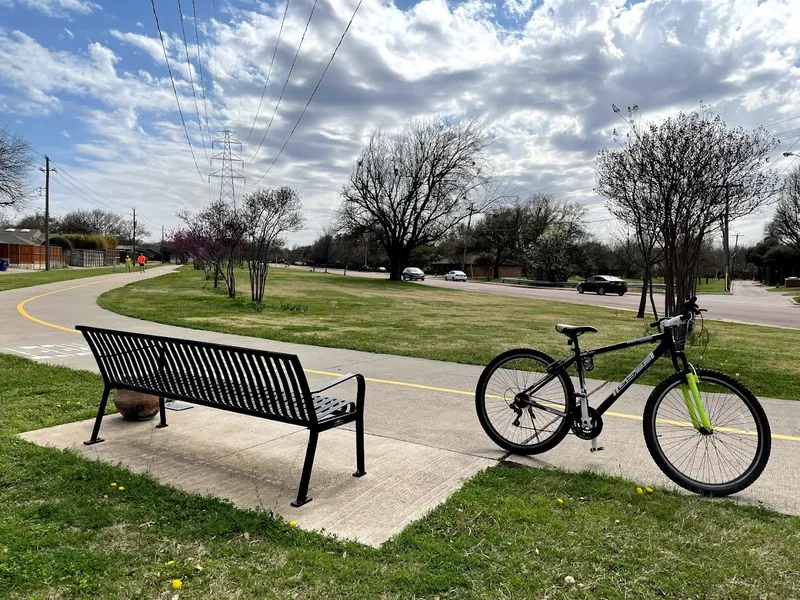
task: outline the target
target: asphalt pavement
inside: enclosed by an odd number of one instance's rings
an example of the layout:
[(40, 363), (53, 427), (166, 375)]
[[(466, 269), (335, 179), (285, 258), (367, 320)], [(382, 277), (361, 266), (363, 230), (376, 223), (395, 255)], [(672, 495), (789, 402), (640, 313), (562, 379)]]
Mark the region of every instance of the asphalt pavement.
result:
[[(800, 305), (794, 305), (788, 296), (777, 293), (767, 292), (763, 286), (750, 281), (734, 281), (731, 294), (700, 294), (698, 304), (709, 312), (704, 314), (707, 319), (795, 329), (800, 328)], [(442, 277), (427, 276), (424, 282), (414, 282), (419, 285), (517, 297), (605, 307), (615, 309), (638, 310), (640, 291), (634, 288), (623, 296), (607, 294), (602, 296), (592, 293), (579, 294), (574, 288), (536, 288), (528, 286), (486, 282), (477, 280), (465, 282), (448, 282)], [(346, 275), (375, 278), (387, 278), (389, 274), (351, 271)], [(661, 310), (663, 306), (663, 296), (655, 294), (656, 306)], [(342, 270), (330, 269), (329, 273), (342, 274)]]
[[(86, 449), (79, 443), (88, 436), (88, 421), (25, 435), (36, 442), (75, 449), (94, 459), (123, 463), (135, 470), (148, 470), (164, 481), (200, 493), (212, 493), (249, 508), (269, 497), (274, 509), (291, 519), (304, 514), (309, 528), (322, 528), (377, 545), (455, 491), (462, 479), (503, 458), (534, 466), (596, 471), (625, 477), (641, 485), (674, 487), (659, 471), (646, 450), (640, 427), (644, 402), (653, 388), (635, 384), (608, 414), (600, 441), (605, 450), (591, 455), (589, 443), (570, 436), (553, 451), (531, 458), (508, 457), (486, 437), (475, 416), (474, 389), (482, 368), (477, 366), (294, 344), (169, 326), (123, 317), (96, 306), (99, 294), (138, 279), (158, 276), (171, 270), (167, 267), (144, 274), (118, 274), (0, 292), (0, 350), (34, 360), (96, 371), (96, 363), (73, 326), (83, 324), (273, 350), (298, 354), (313, 386), (345, 372), (362, 372), (367, 378), (366, 420), (368, 473), (372, 460), (374, 478), (342, 479), (354, 466), (331, 463), (331, 458), (352, 451), (352, 436), (329, 435), (330, 445), (311, 480), (317, 509), (290, 509), (284, 500), (299, 473), (303, 443), (284, 441), (283, 434), (257, 418), (222, 416), (205, 408), (178, 414), (176, 427), (155, 431), (150, 423), (129, 426), (111, 416), (107, 442)], [(800, 403), (766, 398), (762, 400), (773, 430), (773, 453), (766, 471), (755, 484), (735, 497), (742, 501), (800, 516), (800, 484), (796, 459), (800, 446)], [(145, 455), (155, 447), (171, 461), (160, 470), (152, 466), (159, 461)], [(382, 526), (373, 525), (375, 493), (383, 499)], [(257, 463), (237, 460), (255, 448), (263, 453)], [(227, 448), (223, 459), (209, 453), (216, 447)], [(231, 446), (239, 434), (252, 445)], [(363, 525), (349, 517), (354, 511), (363, 517)], [(275, 444), (258, 447), (261, 437)], [(130, 435), (139, 430), (150, 442), (143, 444), (141, 435)], [(590, 391), (602, 382), (589, 381)], [(292, 439), (305, 439), (301, 430)], [(331, 510), (342, 517), (333, 520)]]

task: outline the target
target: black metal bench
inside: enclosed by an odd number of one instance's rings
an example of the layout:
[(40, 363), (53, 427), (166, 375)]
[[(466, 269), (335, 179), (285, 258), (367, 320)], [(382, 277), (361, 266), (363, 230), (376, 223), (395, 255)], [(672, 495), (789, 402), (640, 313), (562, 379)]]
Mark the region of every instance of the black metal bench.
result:
[[(294, 355), (209, 343), (104, 329), (80, 325), (75, 328), (82, 332), (98, 364), (105, 386), (90, 440), (83, 442), (88, 445), (104, 441), (98, 435), (110, 392), (114, 389), (126, 389), (159, 396), (160, 421), (156, 428), (167, 427), (165, 399), (178, 400), (309, 428), (309, 440), (297, 497), (291, 506), (301, 506), (311, 500), (307, 494), (319, 433), (350, 422), (356, 422), (356, 478), (365, 475), (364, 440), (364, 414), (365, 380), (361, 374), (344, 375), (315, 390), (310, 389), (298, 357)], [(356, 401), (339, 400), (321, 393), (352, 378), (358, 383)]]

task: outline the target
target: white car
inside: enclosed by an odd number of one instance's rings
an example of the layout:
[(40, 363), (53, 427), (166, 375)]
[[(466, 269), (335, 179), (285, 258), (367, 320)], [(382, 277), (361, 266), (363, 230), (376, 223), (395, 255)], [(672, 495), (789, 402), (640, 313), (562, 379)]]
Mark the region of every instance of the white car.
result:
[(462, 271), (455, 270), (448, 272), (445, 276), (445, 281), (460, 281), (467, 282), (467, 275)]

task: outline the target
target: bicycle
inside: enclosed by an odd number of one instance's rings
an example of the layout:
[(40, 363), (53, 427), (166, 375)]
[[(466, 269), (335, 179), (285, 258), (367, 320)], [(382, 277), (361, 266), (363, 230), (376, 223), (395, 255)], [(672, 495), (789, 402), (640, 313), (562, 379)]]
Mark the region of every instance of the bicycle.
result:
[[(685, 303), (681, 314), (649, 324), (660, 333), (582, 352), (578, 341), (581, 334), (598, 332), (591, 326), (556, 325), (556, 331), (565, 335), (573, 349), (571, 356), (558, 360), (536, 349), (514, 349), (500, 354), (485, 367), (476, 389), (476, 410), (483, 429), (496, 444), (511, 453), (526, 455), (544, 453), (559, 444), (570, 431), (580, 439), (592, 440), (591, 453), (602, 449), (596, 441), (603, 428), (602, 416), (657, 359), (664, 355), (670, 356), (676, 372), (657, 385), (647, 400), (643, 415), (643, 432), (648, 450), (658, 467), (676, 484), (692, 492), (708, 496), (725, 496), (745, 489), (757, 479), (767, 464), (771, 448), (770, 427), (764, 410), (751, 391), (739, 381), (718, 371), (694, 368), (676, 342), (675, 332), (684, 327), (688, 335), (695, 327), (695, 317), (700, 314), (703, 333), (702, 314), (694, 297)], [(593, 370), (595, 356), (650, 343), (658, 343), (657, 347), (638, 364), (597, 408), (589, 407), (589, 397), (609, 382), (586, 394), (585, 372)], [(576, 368), (580, 390), (576, 392), (567, 371), (573, 364)]]

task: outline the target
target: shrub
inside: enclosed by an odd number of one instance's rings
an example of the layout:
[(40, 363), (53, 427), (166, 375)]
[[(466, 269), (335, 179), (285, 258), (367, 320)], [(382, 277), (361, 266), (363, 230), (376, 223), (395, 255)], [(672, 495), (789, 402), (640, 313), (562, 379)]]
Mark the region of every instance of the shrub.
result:
[(74, 246), (70, 240), (63, 236), (57, 236), (50, 239), (50, 245), (53, 246), (62, 248), (65, 250), (72, 250)]

